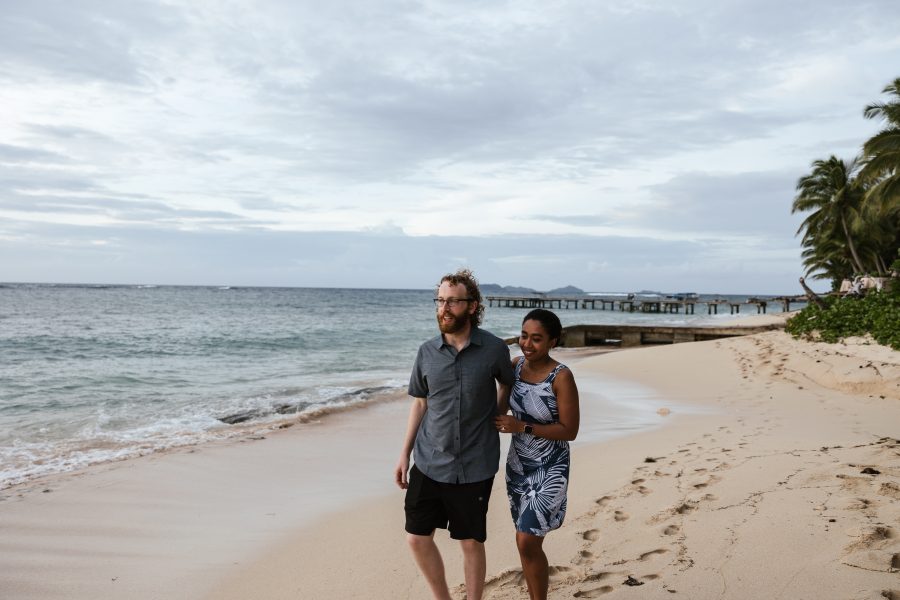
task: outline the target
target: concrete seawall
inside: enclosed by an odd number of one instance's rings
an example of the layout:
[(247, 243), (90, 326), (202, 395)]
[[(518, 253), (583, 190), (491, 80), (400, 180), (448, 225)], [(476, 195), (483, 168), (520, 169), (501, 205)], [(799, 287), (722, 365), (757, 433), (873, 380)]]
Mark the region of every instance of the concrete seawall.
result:
[[(753, 326), (655, 326), (633, 325), (578, 325), (564, 328), (560, 346), (565, 347), (575, 347), (605, 345), (615, 345), (623, 347), (631, 347), (650, 344), (667, 344), (718, 339), (752, 334), (784, 329), (783, 323)], [(512, 343), (517, 342), (513, 338)]]

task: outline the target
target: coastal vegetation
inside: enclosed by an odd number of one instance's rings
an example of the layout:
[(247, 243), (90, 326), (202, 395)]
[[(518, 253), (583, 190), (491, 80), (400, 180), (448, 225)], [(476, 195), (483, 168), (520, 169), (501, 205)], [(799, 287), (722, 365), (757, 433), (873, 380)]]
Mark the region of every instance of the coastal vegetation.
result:
[(807, 277), (830, 280), (833, 294), (841, 289), (844, 281), (858, 282), (863, 277), (883, 278), (884, 290), (869, 289), (845, 296), (833, 295), (821, 303), (812, 303), (787, 323), (787, 331), (796, 336), (811, 337), (834, 343), (844, 337), (870, 334), (877, 342), (900, 350), (900, 177), (900, 77), (883, 89), (889, 100), (871, 104), (863, 109), (864, 118), (882, 120), (883, 128), (863, 144), (859, 155), (847, 160), (833, 156), (812, 161), (810, 172), (799, 179), (791, 213), (808, 213), (797, 232), (802, 238), (802, 257)]
[(833, 343), (847, 337), (870, 335), (878, 343), (900, 351), (900, 286), (893, 286), (892, 290), (868, 293), (861, 297), (827, 297), (823, 308), (812, 303), (789, 320), (785, 329), (794, 336)]
[(882, 120), (884, 128), (863, 144), (859, 155), (848, 160), (833, 156), (812, 161), (810, 172), (799, 179), (791, 213), (808, 213), (797, 233), (802, 234), (803, 262), (807, 277), (830, 280), (833, 290), (837, 290), (843, 280), (859, 275), (889, 276), (891, 263), (898, 258), (900, 250), (900, 76), (882, 90), (890, 98), (885, 102), (876, 102), (864, 108), (865, 118)]

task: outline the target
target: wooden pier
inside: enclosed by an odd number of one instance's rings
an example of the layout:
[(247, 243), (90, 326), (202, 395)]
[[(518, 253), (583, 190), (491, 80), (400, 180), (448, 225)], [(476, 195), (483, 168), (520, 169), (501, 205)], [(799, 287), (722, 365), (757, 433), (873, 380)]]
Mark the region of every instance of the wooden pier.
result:
[(631, 312), (658, 313), (674, 313), (695, 314), (696, 305), (706, 305), (708, 315), (718, 314), (720, 306), (727, 306), (732, 314), (739, 314), (742, 306), (755, 306), (758, 314), (765, 314), (769, 303), (781, 303), (783, 312), (789, 312), (791, 303), (805, 303), (809, 300), (804, 296), (788, 296), (768, 298), (749, 298), (743, 301), (721, 299), (701, 300), (697, 299), (653, 298), (618, 298), (585, 296), (571, 297), (525, 296), (487, 296), (485, 299), (490, 307), (523, 308), (529, 309), (534, 308), (590, 310), (615, 310)]
[[(756, 326), (706, 327), (623, 325), (579, 325), (564, 328), (559, 345), (565, 347), (576, 347), (606, 345), (629, 347), (653, 344), (667, 344), (711, 340), (752, 334), (784, 329), (782, 324)], [(507, 343), (515, 343), (517, 339), (513, 338)]]

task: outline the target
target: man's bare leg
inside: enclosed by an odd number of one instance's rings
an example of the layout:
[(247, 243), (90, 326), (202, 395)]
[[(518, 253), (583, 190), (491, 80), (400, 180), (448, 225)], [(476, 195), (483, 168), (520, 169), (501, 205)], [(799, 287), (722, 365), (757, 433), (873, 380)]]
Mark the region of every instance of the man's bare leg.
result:
[(481, 600), (484, 588), (486, 572), (486, 557), (484, 544), (473, 539), (469, 539), (460, 541), (464, 559), (464, 566), (466, 586), (466, 596), (467, 600)]
[(408, 534), (407, 540), (419, 569), (423, 574), (431, 590), (435, 600), (452, 600), (446, 580), (444, 565), (438, 548), (433, 538), (434, 532), (428, 536)]

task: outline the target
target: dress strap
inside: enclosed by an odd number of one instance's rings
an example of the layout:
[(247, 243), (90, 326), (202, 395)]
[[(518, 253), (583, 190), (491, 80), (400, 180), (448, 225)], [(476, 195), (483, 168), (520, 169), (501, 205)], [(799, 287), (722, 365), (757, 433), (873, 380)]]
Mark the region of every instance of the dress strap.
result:
[(559, 372), (563, 369), (568, 368), (565, 364), (559, 363), (548, 376), (545, 381), (551, 383), (552, 383)]
[[(543, 381), (542, 383), (552, 383), (559, 371), (565, 368), (569, 368), (565, 364), (559, 363)], [(514, 369), (514, 375), (517, 380), (521, 380), (521, 371), (525, 361), (524, 357), (518, 361)]]

